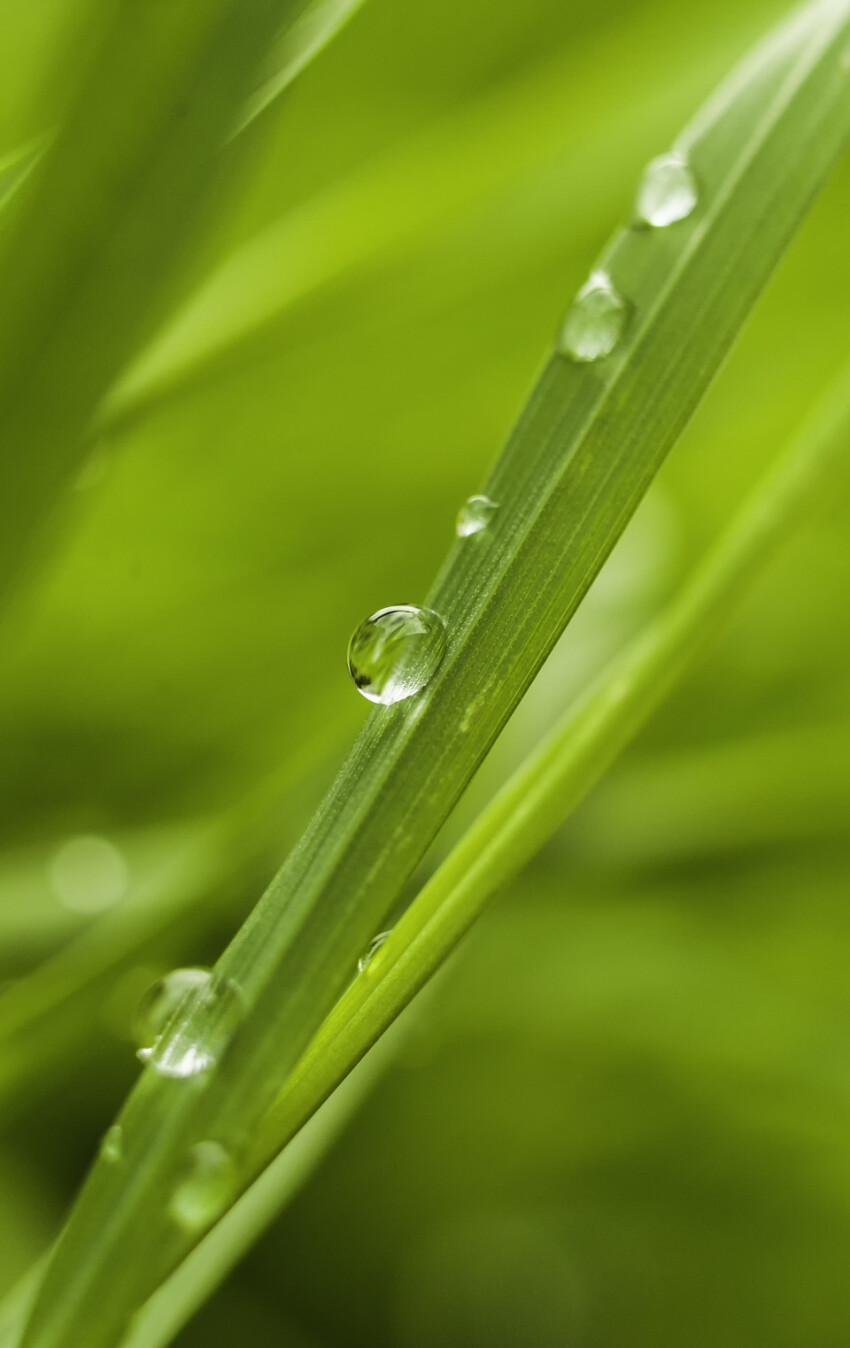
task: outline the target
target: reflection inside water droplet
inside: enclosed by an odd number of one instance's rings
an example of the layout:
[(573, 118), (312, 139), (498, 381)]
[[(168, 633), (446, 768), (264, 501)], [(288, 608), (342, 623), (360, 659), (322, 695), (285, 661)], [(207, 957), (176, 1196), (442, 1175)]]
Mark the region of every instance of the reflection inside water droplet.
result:
[(376, 703), (390, 705), (415, 695), (426, 686), (442, 662), (446, 648), (445, 626), (439, 615), (428, 609), (411, 606), (396, 606), (381, 610), (370, 616), (354, 633), (349, 644), (348, 655), (349, 670), (356, 686), (363, 696)]
[(637, 213), (640, 220), (656, 228), (663, 228), (683, 220), (692, 214), (698, 202), (698, 192), (695, 178), (685, 158), (676, 154), (667, 154), (654, 159), (645, 169), (638, 193)]
[(487, 528), (499, 508), (497, 504), (485, 495), (474, 495), (465, 502), (458, 515), (456, 525), (457, 536), (462, 538), (471, 536), (482, 532)]
[(189, 968), (175, 970), (156, 982), (143, 997), (136, 1016), (135, 1031), (139, 1059), (167, 1077), (191, 1077), (206, 1071), (216, 1063), (232, 1037), (242, 1017), (242, 999), (235, 985), (206, 969)]
[(358, 972), (362, 974), (366, 971), (373, 962), (376, 956), (387, 940), (390, 934), (390, 931), (384, 931), (375, 936), (370, 943), (367, 949), (358, 961)]
[(560, 352), (580, 363), (591, 363), (606, 357), (614, 351), (624, 332), (627, 315), (626, 303), (617, 291), (607, 274), (597, 270), (578, 294), (564, 322), (559, 345)]
[(235, 1162), (226, 1148), (216, 1141), (203, 1141), (192, 1148), (185, 1176), (176, 1187), (169, 1204), (169, 1215), (184, 1231), (195, 1232), (205, 1229), (214, 1223), (234, 1199), (238, 1191), (238, 1172)]

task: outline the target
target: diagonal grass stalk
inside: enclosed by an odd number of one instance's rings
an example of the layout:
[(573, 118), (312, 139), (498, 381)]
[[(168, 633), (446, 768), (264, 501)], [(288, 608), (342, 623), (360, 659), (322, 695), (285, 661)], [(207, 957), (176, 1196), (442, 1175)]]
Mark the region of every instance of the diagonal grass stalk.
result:
[[(127, 1151), (123, 1165), (96, 1164), (62, 1239), (24, 1338), (25, 1348), (64, 1348), (84, 1336), (89, 1348), (113, 1348), (129, 1317), (198, 1241), (198, 1233), (169, 1218), (169, 1206), (194, 1146), (214, 1144), (232, 1156), (238, 1192), (271, 1157), (275, 1137), (262, 1126), (268, 1110), (410, 875), (579, 603), (708, 384), (850, 132), (850, 84), (839, 58), (850, 36), (850, 4), (823, 1), (798, 11), (728, 85), (680, 144), (698, 187), (698, 208), (669, 228), (631, 228), (620, 234), (602, 261), (604, 297), (624, 330), (618, 344), (606, 329), (605, 358), (584, 364), (554, 353), (485, 491), (501, 508), (483, 537), (457, 542), (429, 598), (448, 628), (447, 658), (418, 698), (374, 711), (318, 818), (221, 960), (218, 974), (241, 988), (246, 1016), (214, 1072), (179, 1082), (146, 1071), (121, 1116)], [(208, 1011), (185, 1005), (168, 1028), (167, 1043), (199, 1045), (215, 1026)]]
[[(288, 1201), (307, 1167), (315, 1163), (370, 1085), (374, 1069), (349, 1092), (346, 1078), (448, 957), (491, 900), (532, 857), (586, 795), (743, 601), (746, 591), (794, 531), (838, 486), (846, 490), (850, 460), (850, 373), (848, 369), (797, 434), (697, 570), (647, 629), (617, 658), (499, 792), (413, 902), (361, 976), (355, 980), (328, 1017), (263, 1123), (266, 1151), (297, 1138), (144, 1307), (122, 1348), (164, 1348)], [(10, 1328), (0, 1341), (11, 1348), (18, 1343), (26, 1305), (23, 1296), (9, 1302)], [(300, 1131), (344, 1081), (346, 1089), (332, 1113)]]
[(666, 607), (601, 676), (497, 794), (424, 887), (363, 972), (340, 999), (264, 1121), (258, 1149), (264, 1154), (284, 1146), (448, 957), (490, 899), (526, 865), (599, 780), (742, 601), (749, 586), (793, 532), (828, 496), (850, 484), (850, 367), (803, 425), (699, 568)]
[(123, 367), (161, 317), (186, 249), (205, 221), (221, 171), (220, 150), (253, 87), (274, 37), (304, 8), (304, 0), (203, 0), (176, 11), (170, 6), (102, 2), (93, 20), (85, 71), (62, 126), (35, 172), (15, 195), (0, 243), (0, 276), (5, 320), (0, 337), (0, 391), (6, 440), (17, 452), (0, 460), (0, 495), (5, 513), (0, 549), (0, 597), (5, 597), (32, 554), (35, 539), (56, 500), (86, 453), (86, 432), (96, 408)]

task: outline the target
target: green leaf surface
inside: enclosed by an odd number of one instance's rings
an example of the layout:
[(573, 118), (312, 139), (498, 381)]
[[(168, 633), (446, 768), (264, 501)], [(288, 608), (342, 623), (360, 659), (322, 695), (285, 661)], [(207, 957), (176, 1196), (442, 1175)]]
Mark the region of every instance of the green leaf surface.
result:
[(85, 432), (98, 403), (170, 299), (177, 265), (204, 222), (220, 172), (220, 149), (245, 102), (272, 38), (301, 9), (301, 0), (202, 0), (179, 8), (160, 3), (103, 5), (91, 27), (92, 53), (61, 128), (37, 170), (18, 194), (0, 244), (0, 287), (4, 296), (4, 322), (0, 336), (0, 404), (3, 408), (6, 450), (0, 460), (0, 494), (4, 523), (0, 545), (0, 596), (4, 596), (32, 553), (33, 539), (86, 451)]
[(681, 592), (600, 677), (499, 792), (423, 888), (362, 973), (340, 999), (264, 1121), (265, 1146), (270, 1151), (285, 1145), (445, 961), (489, 900), (525, 866), (597, 782), (744, 598), (747, 589), (800, 522), (838, 488), (846, 493), (850, 477), (850, 370), (846, 372), (800, 431)]
[[(229, 1149), (243, 1186), (270, 1158), (270, 1138), (258, 1130), (277, 1093), (438, 830), (578, 604), (726, 353), (805, 210), (842, 148), (850, 128), (850, 83), (839, 59), (850, 33), (850, 6), (823, 2), (800, 11), (746, 66), (681, 142), (699, 186), (699, 206), (690, 218), (666, 230), (630, 229), (618, 236), (602, 263), (626, 304), (626, 335), (608, 360), (581, 366), (554, 355), (485, 490), (500, 508), (486, 534), (457, 542), (427, 602), (446, 620), (449, 649), (441, 668), (420, 697), (374, 712), (324, 808), (220, 964), (221, 975), (236, 982), (247, 1005), (244, 1022), (217, 1069), (202, 1080), (167, 1081), (147, 1070), (121, 1117), (128, 1148), (123, 1166), (96, 1165), (61, 1242), (24, 1339), (26, 1348), (68, 1348), (83, 1335), (90, 1348), (111, 1348), (128, 1318), (198, 1239), (166, 1215), (192, 1146), (211, 1139)], [(168, 1029), (169, 1043), (195, 1043), (216, 1026), (186, 1006)]]

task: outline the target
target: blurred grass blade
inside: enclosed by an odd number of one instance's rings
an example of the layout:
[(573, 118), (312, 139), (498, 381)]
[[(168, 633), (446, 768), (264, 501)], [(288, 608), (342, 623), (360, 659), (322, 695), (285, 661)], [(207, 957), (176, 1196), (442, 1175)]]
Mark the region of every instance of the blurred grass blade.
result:
[(238, 129), (243, 130), (285, 92), (301, 72), (339, 33), (363, 4), (365, 0), (312, 0), (307, 9), (292, 25), (284, 30), (277, 42), (259, 88), (249, 100)]
[(850, 723), (845, 715), (722, 741), (686, 751), (670, 750), (646, 757), (605, 785), (583, 813), (580, 832), (569, 839), (570, 854), (584, 861), (604, 857), (604, 865), (626, 868), (676, 865), (710, 857), (739, 856), (744, 852), (845, 837), (847, 825), (847, 803), (850, 798)]
[[(508, 189), (514, 201), (523, 189), (536, 198), (544, 178), (552, 236), (592, 238), (612, 194), (613, 183), (599, 178), (594, 168), (600, 160), (630, 168), (636, 146), (660, 134), (692, 102), (693, 66), (679, 84), (642, 88), (627, 128), (617, 116), (598, 114), (592, 137), (572, 139), (565, 131), (582, 107), (616, 106), (616, 88), (602, 85), (598, 63), (590, 63), (592, 74), (584, 76), (570, 53), (444, 120), (405, 140), (402, 145), (286, 213), (225, 258), (154, 338), (110, 393), (99, 420), (99, 430), (108, 434), (133, 422), (161, 401), (220, 371), (243, 347), (296, 303), (346, 274), (399, 258), (444, 230), (459, 214)], [(584, 210), (576, 214), (570, 184), (584, 193)], [(608, 57), (615, 72), (628, 58), (617, 48)], [(624, 50), (634, 39), (626, 28), (618, 40)], [(704, 60), (708, 71), (717, 70), (717, 52)]]
[(9, 152), (0, 159), (0, 208), (7, 206), (33, 170), (47, 148), (48, 137), (44, 136), (36, 139)]
[(4, 297), (0, 347), (0, 393), (6, 450), (0, 461), (0, 600), (6, 596), (56, 498), (82, 460), (85, 430), (100, 399), (161, 314), (186, 246), (206, 218), (219, 170), (219, 151), (249, 93), (268, 46), (283, 24), (300, 12), (301, 0), (197, 0), (189, 6), (115, 3), (104, 7), (105, 21), (91, 34), (96, 51), (63, 125), (41, 165), (18, 195), (0, 242), (0, 292)]
[(850, 475), (850, 371), (848, 367), (692, 577), (649, 627), (616, 659), (497, 794), (404, 913), (361, 977), (357, 978), (336, 1005), (263, 1123), (265, 1151), (282, 1147), (373, 1044), (446, 959), (492, 897), (525, 866), (598, 781), (745, 597), (747, 588), (803, 519), (840, 487), (846, 496)]
[[(271, 1157), (261, 1121), (356, 967), (357, 959), (399, 899), (411, 874), (582, 599), (736, 336), (806, 209), (845, 145), (850, 128), (850, 81), (839, 59), (850, 38), (850, 0), (819, 2), (794, 15), (719, 99), (686, 143), (700, 199), (692, 215), (667, 229), (627, 229), (616, 238), (601, 264), (624, 303), (622, 340), (605, 360), (584, 364), (553, 355), (485, 490), (500, 507), (485, 535), (457, 541), (426, 603), (445, 619), (447, 656), (427, 687), (414, 698), (374, 710), (342, 773), (308, 831), (218, 965), (219, 977), (240, 989), (245, 1018), (214, 1070), (182, 1081), (146, 1070), (120, 1117), (127, 1151), (122, 1165), (96, 1164), (65, 1230), (26, 1333), (25, 1348), (112, 1348), (126, 1321), (197, 1242), (200, 1233), (168, 1215), (194, 1147), (211, 1140), (231, 1158), (236, 1189), (245, 1187)], [(186, 1004), (175, 1013), (164, 1042), (171, 1052), (193, 1054), (223, 1031), (219, 1009)]]
[[(59, 1062), (72, 1064), (85, 1055), (85, 1041), (103, 1032), (103, 1005), (124, 975), (148, 960), (158, 963), (175, 948), (189, 948), (214, 917), (225, 931), (244, 916), (248, 901), (294, 832), (289, 820), (295, 799), (308, 783), (316, 754), (326, 754), (329, 739), (338, 740), (332, 725), (227, 812), (164, 829), (117, 836), (114, 841), (127, 861), (132, 884), (121, 902), (92, 921), (62, 908), (49, 884), (49, 863), (56, 849), (39, 849), (0, 868), (0, 935), (6, 940), (6, 954), (24, 921), (35, 922), (44, 941), (45, 911), (58, 910), (48, 931), (60, 949), (0, 991), (0, 1118), (19, 1110), (48, 1085)], [(84, 930), (66, 939), (84, 921)]]
[(121, 1348), (166, 1348), (230, 1273), (307, 1181), (381, 1078), (395, 1056), (395, 1037), (390, 1035), (378, 1054), (372, 1054), (342, 1085), (340, 1091), (318, 1111), (288, 1149), (276, 1159), (141, 1310)]

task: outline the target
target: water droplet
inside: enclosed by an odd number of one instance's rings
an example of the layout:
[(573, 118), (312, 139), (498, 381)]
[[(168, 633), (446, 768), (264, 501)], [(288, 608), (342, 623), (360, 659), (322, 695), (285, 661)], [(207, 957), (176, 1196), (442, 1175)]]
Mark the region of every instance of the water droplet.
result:
[(184, 1231), (195, 1232), (206, 1229), (214, 1223), (236, 1196), (239, 1186), (237, 1166), (225, 1147), (214, 1141), (204, 1141), (191, 1148), (187, 1173), (177, 1186), (169, 1203), (169, 1215)]
[(50, 866), (50, 882), (57, 899), (66, 907), (74, 911), (89, 914), (99, 913), (119, 902), (125, 895), (129, 882), (128, 868), (122, 852), (105, 838), (92, 835), (80, 835), (67, 840), (58, 850)]
[(696, 181), (686, 159), (676, 154), (666, 154), (651, 161), (646, 168), (639, 189), (637, 203), (637, 214), (642, 221), (659, 229), (683, 220), (692, 214), (698, 202), (698, 191)]
[(205, 969), (190, 968), (175, 970), (156, 982), (143, 997), (136, 1015), (135, 1032), (139, 1059), (166, 1076), (189, 1077), (206, 1071), (216, 1063), (232, 1037), (242, 1017), (242, 997), (234, 984)]
[(628, 307), (605, 272), (595, 271), (578, 294), (564, 322), (559, 345), (561, 352), (579, 363), (590, 363), (610, 355), (618, 344), (624, 331)]
[(358, 961), (358, 972), (362, 974), (372, 963), (376, 956), (387, 940), (390, 934), (390, 931), (384, 931), (375, 936), (370, 943), (367, 949)]
[(443, 620), (431, 610), (409, 606), (396, 606), (383, 609), (370, 616), (353, 634), (348, 649), (349, 670), (356, 686), (363, 696), (375, 703), (390, 705), (415, 695), (425, 687), (441, 664), (446, 648), (446, 635)]
[(499, 508), (497, 504), (485, 495), (474, 495), (465, 502), (457, 517), (456, 530), (457, 536), (463, 538), (480, 533), (487, 528)]
[(100, 1155), (103, 1160), (110, 1164), (116, 1164), (124, 1160), (124, 1143), (123, 1130), (120, 1125), (116, 1124), (108, 1129), (101, 1142)]

